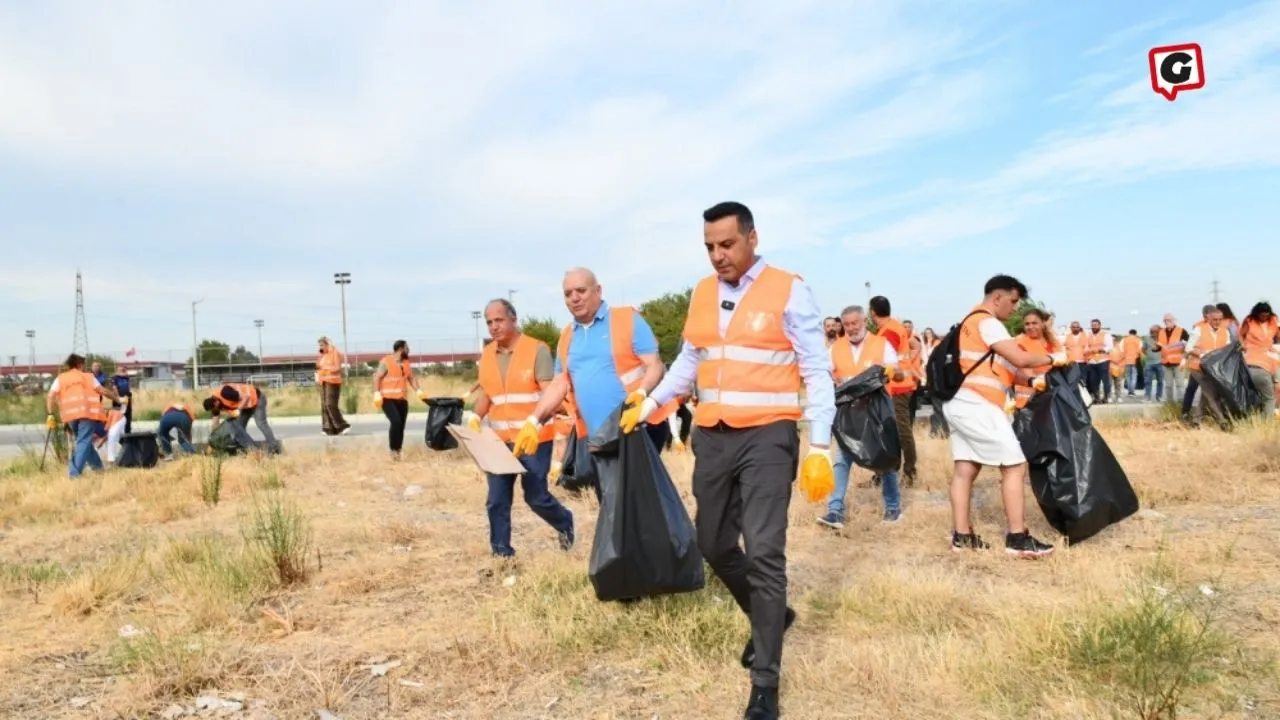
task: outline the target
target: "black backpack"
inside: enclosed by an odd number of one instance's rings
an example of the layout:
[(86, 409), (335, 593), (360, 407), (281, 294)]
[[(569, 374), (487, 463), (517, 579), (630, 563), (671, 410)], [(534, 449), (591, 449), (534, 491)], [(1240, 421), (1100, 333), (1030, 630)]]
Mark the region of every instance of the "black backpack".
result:
[(976, 310), (968, 315), (959, 323), (952, 326), (949, 331), (930, 354), (926, 363), (926, 371), (927, 383), (930, 394), (942, 401), (948, 401), (953, 398), (969, 374), (980, 364), (989, 360), (994, 361), (994, 351), (989, 348), (985, 355), (966, 372), (961, 370), (960, 359), (960, 330), (965, 321), (977, 314), (991, 314), (985, 310)]

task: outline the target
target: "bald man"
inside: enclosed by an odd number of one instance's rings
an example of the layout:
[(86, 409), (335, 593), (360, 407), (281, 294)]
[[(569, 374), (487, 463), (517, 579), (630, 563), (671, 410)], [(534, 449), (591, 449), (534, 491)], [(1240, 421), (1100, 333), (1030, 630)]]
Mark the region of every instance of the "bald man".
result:
[[(574, 413), (579, 437), (588, 437), (600, 429), (611, 413), (629, 397), (641, 402), (663, 377), (664, 367), (659, 356), (657, 340), (650, 326), (637, 309), (629, 306), (612, 307), (603, 300), (603, 290), (594, 273), (587, 268), (577, 267), (566, 271), (563, 282), (564, 301), (573, 321), (563, 328), (558, 346), (554, 380), (547, 387), (526, 426), (535, 428), (550, 419), (564, 403)], [(649, 418), (646, 430), (659, 452), (667, 445), (671, 432), (667, 419), (676, 408), (678, 403), (665, 406)]]

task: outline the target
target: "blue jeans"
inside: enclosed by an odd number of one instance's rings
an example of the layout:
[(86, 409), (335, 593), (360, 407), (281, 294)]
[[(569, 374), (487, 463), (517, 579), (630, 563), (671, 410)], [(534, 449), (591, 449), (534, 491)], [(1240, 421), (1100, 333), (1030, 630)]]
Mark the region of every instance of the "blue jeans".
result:
[[(558, 532), (565, 532), (573, 530), (573, 515), (548, 490), (547, 477), (552, 460), (553, 442), (542, 442), (534, 455), (526, 455), (519, 458), (527, 471), (520, 476), (525, 501), (534, 512)], [(511, 545), (511, 511), (513, 502), (515, 475), (487, 475), (488, 484), (487, 511), (490, 528), (490, 541), (493, 554), (500, 556), (513, 556), (515, 552)]]
[(103, 470), (103, 464), (94, 445), (95, 430), (98, 424), (94, 421), (86, 419), (74, 421), (68, 424), (74, 437), (74, 445), (69, 456), (69, 478), (79, 477), (87, 467), (97, 470)]
[[(828, 501), (828, 512), (843, 519), (845, 515), (845, 497), (847, 493), (850, 473), (850, 461), (838, 443), (832, 442), (835, 488)], [(882, 495), (885, 511), (900, 512), (901, 504), (898, 471), (888, 471), (880, 474)]]
[(1160, 400), (1164, 395), (1164, 367), (1160, 364), (1156, 363), (1146, 365), (1144, 372), (1144, 380), (1145, 386), (1144, 395), (1145, 399), (1149, 401), (1153, 399)]
[(173, 431), (177, 430), (177, 442), (183, 451), (193, 455), (195, 451), (189, 440), (192, 434), (192, 420), (185, 412), (178, 410), (170, 410), (161, 417), (157, 433), (157, 439), (161, 449), (166, 456), (172, 454), (172, 440), (170, 436)]
[(1135, 392), (1138, 378), (1138, 366), (1135, 364), (1129, 364), (1124, 367), (1125, 373), (1125, 390), (1131, 394)]

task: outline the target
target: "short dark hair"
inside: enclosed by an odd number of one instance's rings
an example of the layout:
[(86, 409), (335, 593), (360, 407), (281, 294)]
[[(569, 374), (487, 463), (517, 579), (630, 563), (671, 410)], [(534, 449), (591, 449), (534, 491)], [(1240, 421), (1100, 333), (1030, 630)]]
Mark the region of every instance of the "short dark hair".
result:
[(1272, 306), (1266, 300), (1258, 302), (1254, 305), (1249, 314), (1249, 318), (1253, 319), (1256, 322), (1262, 322), (1261, 317), (1264, 315), (1275, 315)]
[(890, 301), (885, 297), (879, 295), (871, 298), (868, 302), (868, 307), (872, 314), (878, 317), (888, 317), (891, 313), (891, 306)]
[(207, 397), (203, 400), (202, 405), (205, 411), (213, 413), (217, 407), (217, 403), (213, 397)]
[(728, 217), (736, 217), (739, 231), (744, 236), (750, 233), (755, 227), (753, 214), (747, 206), (735, 201), (727, 201), (716, 204), (703, 212), (703, 218), (705, 222), (712, 223)]
[(513, 304), (505, 298), (497, 298), (490, 301), (486, 304), (486, 308), (493, 304), (497, 304), (501, 305), (508, 316), (513, 320), (517, 320), (518, 316), (517, 312)]
[(1101, 320), (1098, 318), (1094, 318), (1090, 320), (1091, 325), (1093, 323), (1097, 323), (1101, 325)]
[(1013, 276), (1002, 274), (998, 274), (989, 279), (984, 286), (984, 295), (990, 295), (998, 291), (1017, 292), (1020, 298), (1026, 300), (1029, 296), (1029, 291), (1025, 285)]
[(85, 362), (85, 358), (76, 353), (72, 353), (67, 356), (65, 363), (66, 367), (70, 369), (78, 369), (83, 367)]
[(1130, 329), (1129, 332), (1130, 335), (1136, 335), (1138, 334), (1136, 329)]
[(404, 349), (407, 345), (407, 341), (401, 339), (394, 342), (393, 345), (393, 351), (398, 351)]

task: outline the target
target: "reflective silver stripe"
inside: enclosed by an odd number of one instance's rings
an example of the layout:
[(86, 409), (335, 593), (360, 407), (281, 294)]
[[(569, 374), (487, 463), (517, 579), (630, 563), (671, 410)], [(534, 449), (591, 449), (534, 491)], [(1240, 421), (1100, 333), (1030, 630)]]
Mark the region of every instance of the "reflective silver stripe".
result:
[(541, 392), (533, 393), (513, 393), (495, 396), (489, 400), (493, 406), (497, 406), (512, 403), (536, 403), (542, 396)]
[(643, 378), (645, 374), (645, 367), (642, 365), (618, 376), (621, 383), (625, 386), (631, 383), (639, 380)]
[(496, 420), (488, 420), (488, 426), (495, 430), (520, 430), (524, 425), (526, 421), (520, 420), (512, 421)]
[(962, 386), (967, 385), (971, 383), (988, 387), (1004, 392), (1008, 391), (1007, 387), (995, 379), (982, 376), (970, 375), (964, 382)]
[(717, 403), (729, 406), (752, 407), (800, 407), (799, 393), (791, 392), (773, 393), (769, 392), (721, 391), (713, 389), (699, 391), (698, 396), (699, 402)]
[(697, 349), (699, 360), (727, 360), (769, 365), (791, 365), (797, 362), (795, 351), (787, 351), (767, 350), (735, 345), (723, 345)]
[(973, 360), (974, 361), (982, 360), (987, 354), (986, 352), (978, 352), (961, 350), (960, 355), (961, 359)]

